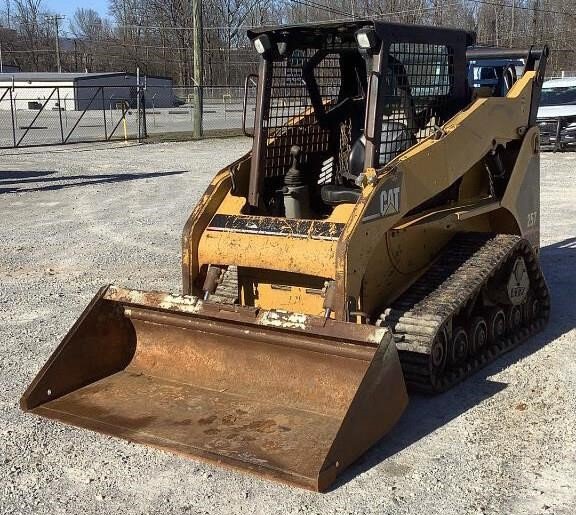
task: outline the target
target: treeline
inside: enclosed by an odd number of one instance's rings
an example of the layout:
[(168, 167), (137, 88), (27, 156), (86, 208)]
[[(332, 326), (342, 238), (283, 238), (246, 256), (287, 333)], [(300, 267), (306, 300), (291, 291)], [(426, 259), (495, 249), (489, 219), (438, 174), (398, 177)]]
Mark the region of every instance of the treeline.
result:
[[(204, 0), (203, 5), (204, 84), (239, 85), (246, 74), (255, 71), (257, 59), (245, 35), (247, 27), (268, 24), (297, 23), (358, 18), (373, 18), (399, 22), (451, 26), (476, 31), (480, 43), (508, 47), (522, 47), (547, 43), (552, 49), (549, 71), (576, 70), (575, 55), (572, 43), (576, 30), (576, 0), (381, 0)], [(72, 19), (58, 20), (62, 71), (135, 71), (138, 66), (143, 74), (169, 76), (179, 85), (188, 86), (193, 84), (193, 35), (192, 0), (109, 0), (108, 15), (104, 17), (91, 9), (78, 9)], [(23, 71), (56, 71), (55, 39), (56, 24), (42, 0), (7, 0), (0, 15), (0, 41), (3, 63), (19, 66)]]

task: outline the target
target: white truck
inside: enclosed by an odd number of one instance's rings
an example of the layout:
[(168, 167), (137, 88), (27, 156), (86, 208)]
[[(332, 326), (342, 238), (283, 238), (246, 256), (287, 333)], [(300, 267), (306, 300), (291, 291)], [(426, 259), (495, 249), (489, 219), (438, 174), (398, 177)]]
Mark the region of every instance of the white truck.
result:
[(537, 119), (541, 135), (541, 145), (545, 148), (551, 148), (555, 151), (564, 150), (576, 144), (576, 77), (572, 78), (558, 78), (545, 81), (542, 88), (540, 105)]

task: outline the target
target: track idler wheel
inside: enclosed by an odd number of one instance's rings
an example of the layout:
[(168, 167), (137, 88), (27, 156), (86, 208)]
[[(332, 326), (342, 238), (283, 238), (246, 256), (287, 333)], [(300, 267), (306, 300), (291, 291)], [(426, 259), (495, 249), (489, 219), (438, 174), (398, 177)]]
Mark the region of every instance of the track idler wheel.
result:
[(507, 327), (511, 334), (518, 330), (522, 323), (523, 317), (522, 309), (520, 305), (510, 305), (507, 310)]
[(499, 339), (503, 337), (506, 331), (506, 316), (503, 310), (499, 308), (494, 308), (490, 313), (487, 324), (488, 330), (488, 341), (492, 344), (496, 343)]
[(469, 351), (469, 340), (467, 331), (462, 327), (456, 327), (453, 331), (453, 335), (450, 356), (450, 360), (453, 365), (462, 363), (468, 355)]
[(470, 325), (469, 333), (470, 337), (470, 344), (472, 353), (475, 354), (479, 353), (486, 345), (488, 340), (488, 328), (486, 320), (480, 316), (476, 316), (472, 321)]
[(529, 324), (538, 317), (541, 309), (541, 304), (539, 300), (531, 293), (530, 293), (527, 298), (525, 303), (523, 305), (523, 318), (525, 323)]
[(432, 375), (439, 376), (445, 371), (447, 360), (447, 338), (445, 329), (441, 329), (436, 336), (433, 341), (430, 353), (430, 368)]

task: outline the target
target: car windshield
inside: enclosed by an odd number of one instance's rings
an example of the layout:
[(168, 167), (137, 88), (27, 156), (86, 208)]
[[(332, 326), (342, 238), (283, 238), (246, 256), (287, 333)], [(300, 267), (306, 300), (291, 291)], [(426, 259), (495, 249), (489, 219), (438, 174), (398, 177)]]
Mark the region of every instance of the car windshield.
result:
[(551, 87), (542, 89), (540, 106), (569, 105), (576, 105), (576, 86), (564, 86), (560, 87)]

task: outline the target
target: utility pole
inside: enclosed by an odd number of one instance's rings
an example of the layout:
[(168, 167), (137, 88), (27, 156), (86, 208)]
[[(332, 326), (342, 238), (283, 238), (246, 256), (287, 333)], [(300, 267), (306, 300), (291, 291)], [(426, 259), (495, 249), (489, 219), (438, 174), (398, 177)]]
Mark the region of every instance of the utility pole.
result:
[(60, 74), (62, 70), (61, 67), (60, 49), (59, 40), (59, 21), (65, 19), (65, 17), (61, 15), (50, 15), (46, 16), (46, 20), (53, 23), (55, 28), (55, 45), (57, 65), (57, 70)]
[(193, 136), (196, 138), (202, 138), (203, 114), (203, 33), (202, 10), (201, 0), (192, 0), (193, 32), (193, 42), (194, 46), (193, 53), (194, 77), (193, 79), (194, 83), (194, 115)]
[(537, 43), (538, 34), (537, 36), (539, 26), (538, 19), (539, 4), (539, 0), (535, 0), (535, 2), (533, 8), (533, 18), (532, 22), (533, 28), (533, 35), (532, 39), (533, 43)]
[(516, 4), (516, 0), (512, 1), (511, 22), (510, 42), (508, 46), (513, 47), (514, 34), (515, 28), (515, 16)]
[(2, 50), (2, 44), (0, 41), (0, 73), (3, 73), (3, 67)]

